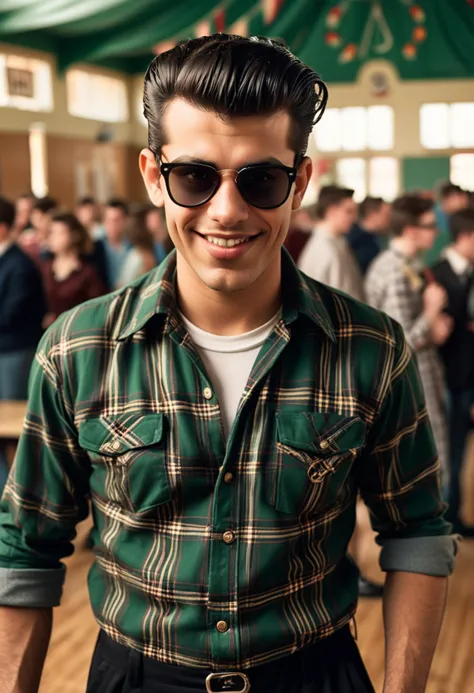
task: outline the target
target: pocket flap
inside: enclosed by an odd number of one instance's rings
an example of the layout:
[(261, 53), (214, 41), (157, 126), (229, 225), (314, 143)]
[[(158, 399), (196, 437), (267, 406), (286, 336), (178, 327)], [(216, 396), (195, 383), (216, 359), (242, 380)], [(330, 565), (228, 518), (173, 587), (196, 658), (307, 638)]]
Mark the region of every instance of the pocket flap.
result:
[(158, 443), (163, 439), (163, 414), (154, 413), (150, 414), (141, 414), (133, 413), (126, 415), (122, 415), (118, 417), (99, 417), (86, 420), (79, 426), (79, 444), (84, 449), (110, 456), (118, 456), (131, 449), (145, 447)]
[(357, 416), (346, 416), (335, 413), (311, 412), (300, 412), (292, 414), (277, 414), (277, 429), (278, 441), (285, 445), (309, 452), (317, 452), (319, 456), (331, 455), (352, 449), (357, 450), (362, 447), (365, 441), (366, 429), (366, 423)]

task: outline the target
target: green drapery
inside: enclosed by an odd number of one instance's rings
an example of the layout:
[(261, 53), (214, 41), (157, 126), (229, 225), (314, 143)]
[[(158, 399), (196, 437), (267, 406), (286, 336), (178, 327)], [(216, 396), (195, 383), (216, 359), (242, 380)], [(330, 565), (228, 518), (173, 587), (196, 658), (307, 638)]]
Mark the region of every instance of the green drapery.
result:
[(61, 70), (79, 62), (110, 66), (130, 73), (143, 72), (157, 47), (165, 42), (181, 40), (195, 36), (202, 21), (206, 21), (210, 31), (231, 29), (236, 23), (248, 33), (283, 38), (298, 56), (313, 67), (329, 82), (354, 82), (363, 63), (375, 58), (384, 58), (394, 64), (402, 79), (430, 79), (474, 77), (474, 0), (111, 0), (0, 0), (0, 41), (55, 52)]

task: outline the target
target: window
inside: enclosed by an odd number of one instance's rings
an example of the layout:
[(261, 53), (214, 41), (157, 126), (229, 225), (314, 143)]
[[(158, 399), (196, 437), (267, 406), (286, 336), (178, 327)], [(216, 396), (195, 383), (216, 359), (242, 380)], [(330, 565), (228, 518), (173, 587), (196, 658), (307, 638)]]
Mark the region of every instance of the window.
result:
[(9, 54), (0, 54), (0, 106), (16, 108), (23, 110), (38, 111), (53, 111), (53, 98), (51, 68), (48, 62)]
[(375, 157), (369, 160), (369, 194), (374, 197), (381, 197), (387, 201), (391, 201), (397, 197), (399, 190), (399, 163), (397, 159), (393, 157)]
[(121, 79), (76, 69), (68, 71), (66, 80), (67, 84), (68, 110), (74, 116), (105, 122), (126, 122), (129, 116), (127, 87), (125, 81)]
[(422, 146), (428, 149), (440, 149), (474, 147), (474, 103), (430, 103), (421, 105), (420, 112), (420, 139)]
[(372, 150), (377, 151), (387, 151), (392, 149), (394, 145), (394, 116), (392, 106), (381, 105), (368, 107), (328, 108), (321, 121), (315, 127), (314, 134), (317, 147), (321, 152), (354, 151)]
[(462, 153), (464, 154), (457, 154), (452, 156), (450, 162), (450, 180), (464, 189), (474, 191), (474, 154)]
[(365, 198), (367, 194), (366, 175), (366, 161), (361, 158), (346, 158), (337, 160), (336, 168), (337, 184), (354, 190), (354, 198), (357, 203)]
[(44, 125), (40, 123), (31, 124), (29, 135), (30, 165), (31, 173), (31, 189), (33, 193), (37, 198), (41, 198), (47, 195), (48, 191), (47, 176), (46, 145), (46, 138)]
[(353, 189), (355, 202), (360, 202), (368, 195), (382, 198), (387, 201), (392, 201), (397, 195), (399, 191), (399, 161), (393, 157), (374, 157), (368, 160), (361, 158), (341, 158), (336, 163), (336, 184)]

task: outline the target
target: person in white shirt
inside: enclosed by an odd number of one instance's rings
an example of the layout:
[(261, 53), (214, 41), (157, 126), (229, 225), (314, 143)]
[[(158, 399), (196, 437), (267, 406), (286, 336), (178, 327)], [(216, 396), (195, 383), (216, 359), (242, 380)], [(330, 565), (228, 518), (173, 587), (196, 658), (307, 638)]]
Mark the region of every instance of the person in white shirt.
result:
[(314, 279), (346, 293), (358, 300), (364, 301), (363, 278), (355, 257), (348, 243), (346, 238), (357, 216), (357, 208), (353, 198), (353, 190), (332, 185), (321, 188), (316, 210), (318, 219), (316, 227), (301, 254), (298, 263), (299, 268), (309, 276)]

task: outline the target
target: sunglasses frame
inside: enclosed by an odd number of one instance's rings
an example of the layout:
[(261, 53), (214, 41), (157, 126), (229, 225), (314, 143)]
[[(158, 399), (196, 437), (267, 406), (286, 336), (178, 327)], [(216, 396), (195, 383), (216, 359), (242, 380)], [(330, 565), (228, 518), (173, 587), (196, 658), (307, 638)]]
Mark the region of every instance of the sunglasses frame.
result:
[[(233, 171), (235, 175), (234, 181), (240, 194), (246, 203), (258, 209), (268, 210), (280, 207), (287, 201), (291, 191), (292, 186), (296, 179), (298, 170), (296, 166), (290, 167), (280, 164), (250, 164), (238, 170), (230, 169), (218, 169), (211, 165), (191, 162), (165, 162), (158, 160), (161, 174), (164, 178), (168, 194), (173, 203), (181, 207), (188, 208), (196, 208), (208, 203), (217, 192), (222, 182), (221, 172)], [(276, 169), (284, 171), (288, 177), (288, 188), (285, 197), (279, 204), (275, 205), (262, 207), (254, 204), (248, 200), (239, 183), (239, 175), (248, 170), (258, 170), (261, 169)], [(172, 194), (169, 182), (169, 177), (174, 169), (183, 166), (194, 166), (202, 168), (209, 169), (215, 173), (219, 174), (217, 185), (210, 195), (200, 203), (193, 205), (186, 205), (177, 201)]]

